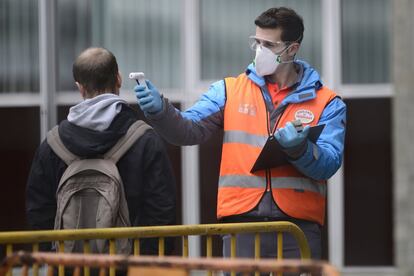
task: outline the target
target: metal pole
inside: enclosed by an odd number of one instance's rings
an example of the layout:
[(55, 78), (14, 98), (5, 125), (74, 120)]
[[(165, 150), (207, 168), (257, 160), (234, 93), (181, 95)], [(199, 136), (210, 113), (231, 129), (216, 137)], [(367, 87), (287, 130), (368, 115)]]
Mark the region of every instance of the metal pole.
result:
[(47, 133), (57, 122), (56, 113), (55, 95), (56, 91), (57, 62), (56, 55), (56, 33), (55, 29), (56, 23), (56, 0), (39, 0), (39, 40), (40, 88), (40, 97), (41, 101), (40, 106), (40, 111), (41, 141), (45, 138)]
[[(199, 12), (199, 0), (182, 0), (183, 12), (181, 25), (182, 33), (181, 31), (183, 69), (184, 93), (184, 101), (181, 101), (181, 109), (183, 110), (191, 106), (193, 97), (191, 95), (195, 90), (195, 85), (198, 81), (199, 77), (199, 36), (199, 19), (197, 15)], [(199, 150), (198, 146), (182, 147), (182, 174), (183, 224), (200, 224), (200, 206), (199, 183)], [(200, 255), (200, 238), (195, 236), (189, 238), (189, 256), (195, 257)]]
[[(322, 73), (325, 84), (338, 93), (341, 82), (341, 5), (340, 0), (322, 0), (322, 32), (324, 36), (323, 40), (322, 59)], [(344, 183), (343, 170), (341, 167), (336, 174), (328, 181), (328, 220), (329, 258), (330, 262), (340, 269), (344, 266), (344, 194), (343, 189)]]

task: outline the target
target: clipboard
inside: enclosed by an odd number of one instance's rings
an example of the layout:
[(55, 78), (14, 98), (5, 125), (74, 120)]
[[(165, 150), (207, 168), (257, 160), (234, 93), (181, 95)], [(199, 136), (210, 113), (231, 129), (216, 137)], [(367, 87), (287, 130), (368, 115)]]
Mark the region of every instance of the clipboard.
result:
[[(267, 169), (284, 165), (288, 164), (288, 160), (286, 154), (282, 151), (282, 147), (280, 145), (277, 141), (274, 135), (271, 135), (267, 140), (250, 172), (253, 173), (259, 170)], [(310, 127), (308, 137), (308, 139), (315, 144), (325, 126), (325, 124), (315, 125), (317, 126)]]

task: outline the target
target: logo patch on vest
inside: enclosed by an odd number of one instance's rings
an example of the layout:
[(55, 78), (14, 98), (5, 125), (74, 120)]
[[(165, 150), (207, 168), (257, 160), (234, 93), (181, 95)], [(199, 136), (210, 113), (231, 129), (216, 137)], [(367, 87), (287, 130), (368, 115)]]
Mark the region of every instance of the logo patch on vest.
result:
[(239, 104), (238, 111), (239, 112), (243, 114), (254, 116), (256, 115), (257, 111), (257, 107), (255, 105), (249, 104)]
[(303, 123), (301, 124), (306, 124), (311, 123), (314, 119), (314, 115), (310, 110), (300, 109), (302, 110), (297, 110), (295, 113), (295, 119), (297, 120), (299, 120)]

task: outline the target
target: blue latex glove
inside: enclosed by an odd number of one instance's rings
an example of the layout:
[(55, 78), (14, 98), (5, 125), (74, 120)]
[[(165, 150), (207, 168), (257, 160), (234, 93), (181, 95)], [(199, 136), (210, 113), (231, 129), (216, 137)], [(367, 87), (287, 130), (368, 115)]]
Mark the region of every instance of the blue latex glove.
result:
[(160, 94), (155, 86), (148, 80), (146, 80), (146, 82), (148, 89), (146, 89), (146, 87), (142, 85), (138, 85), (134, 87), (134, 89), (137, 99), (139, 105), (142, 111), (146, 113), (155, 114), (161, 111), (163, 106), (163, 102)]
[(282, 147), (288, 149), (300, 146), (305, 144), (309, 131), (310, 128), (309, 125), (305, 126), (301, 132), (298, 132), (295, 127), (291, 122), (287, 122), (285, 126), (286, 127), (281, 128), (276, 131), (275, 136), (276, 139)]

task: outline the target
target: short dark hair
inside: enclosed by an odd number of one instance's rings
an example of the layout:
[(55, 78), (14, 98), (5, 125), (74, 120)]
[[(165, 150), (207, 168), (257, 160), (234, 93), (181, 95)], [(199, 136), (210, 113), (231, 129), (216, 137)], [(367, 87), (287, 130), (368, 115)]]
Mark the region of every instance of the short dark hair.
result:
[(301, 43), (303, 36), (304, 29), (303, 20), (301, 16), (300, 16), (292, 9), (284, 7), (280, 7), (278, 8), (271, 8), (267, 10), (260, 15), (255, 19), (255, 24), (259, 27), (265, 29), (272, 29), (281, 28), (282, 32), (281, 37), (282, 41), (289, 42), (296, 42)]
[(116, 87), (118, 71), (118, 65), (115, 56), (108, 50), (104, 48), (88, 48), (77, 57), (73, 65), (73, 76), (76, 82), (80, 83), (86, 90), (86, 92), (89, 96), (98, 94), (107, 90), (115, 91)]

